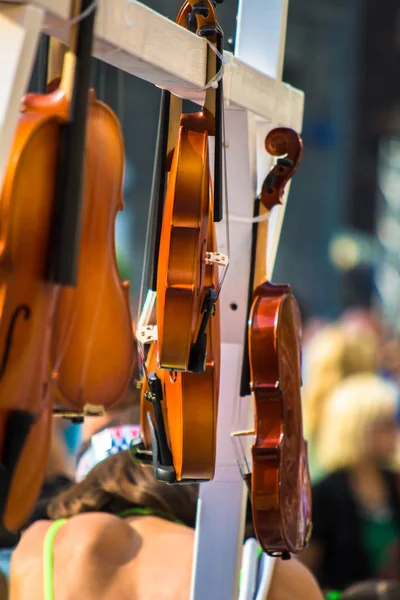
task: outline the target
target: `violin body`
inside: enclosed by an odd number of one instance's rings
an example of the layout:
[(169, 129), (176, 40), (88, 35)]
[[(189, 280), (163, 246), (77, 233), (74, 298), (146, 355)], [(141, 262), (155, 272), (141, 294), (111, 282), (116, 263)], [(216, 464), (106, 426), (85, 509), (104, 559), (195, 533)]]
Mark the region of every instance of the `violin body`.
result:
[(30, 515), (39, 495), (44, 480), (51, 443), (51, 429), (53, 414), (53, 399), (54, 391), (53, 387), (49, 386), (41, 412), (37, 417), (29, 433), (12, 476), (10, 483), (9, 491), (3, 519), (3, 524), (8, 531), (18, 531), (23, 527)]
[(46, 257), (50, 232), (56, 167), (59, 126), (64, 112), (63, 101), (51, 94), (47, 97), (44, 105), (32, 95), (25, 97), (0, 198), (1, 217), (0, 224), (0, 294), (1, 302), (0, 331), (0, 410), (19, 409), (38, 415), (43, 384), (41, 365), (48, 360), (48, 339), (44, 333), (50, 323), (58, 291), (56, 286), (45, 283)]
[(117, 118), (110, 108), (95, 98), (95, 94), (91, 90), (88, 113), (82, 235), (78, 267), (78, 286), (62, 288), (57, 308), (51, 346), (51, 365), (57, 386), (57, 393), (62, 403), (78, 411), (88, 404), (107, 408), (118, 402), (125, 393), (129, 385), (135, 358), (135, 346), (129, 299), (129, 282), (121, 282), (118, 271), (116, 256), (114, 234), (117, 212), (123, 209), (122, 188), (124, 161), (123, 137)]
[(59, 92), (47, 95), (27, 95), (22, 102), (20, 116), (0, 198), (0, 294), (1, 302), (0, 325), (0, 412), (1, 432), (0, 443), (1, 461), (3, 526), (12, 530), (22, 525), (34, 505), (42, 483), (50, 444), (51, 410), (51, 386), (47, 386), (50, 345), (50, 333), (58, 296), (58, 287), (46, 282), (45, 275), (55, 185), (60, 124), (66, 120), (66, 100)]
[(208, 137), (206, 133), (190, 131), (181, 125), (169, 175), (160, 243), (160, 255), (158, 268), (157, 291), (158, 361), (160, 368), (187, 372), (190, 350), (193, 343), (204, 296), (204, 276), (209, 207), (209, 190)]
[[(149, 426), (148, 413), (158, 430), (158, 439), (157, 456), (163, 456), (164, 460), (160, 464), (165, 468), (157, 469), (157, 457), (155, 472), (156, 478), (171, 483), (205, 481), (213, 478), (215, 467), (217, 417), (218, 406), (220, 371), (220, 321), (218, 309), (208, 321), (206, 331), (207, 354), (205, 371), (201, 373), (179, 372), (170, 372), (157, 368), (157, 342), (151, 342), (146, 361), (146, 373), (142, 380), (141, 405), (142, 450), (150, 451), (155, 449)], [(208, 264), (205, 268), (205, 290), (216, 289), (218, 285), (218, 267), (214, 264)], [(149, 402), (151, 395), (148, 380), (149, 373), (155, 373), (160, 382), (161, 390), (160, 397)], [(215, 224), (210, 213), (208, 243), (213, 252), (216, 248)], [(155, 412), (156, 403), (159, 411), (158, 418)], [(166, 469), (169, 474), (166, 480)], [(168, 447), (162, 447), (165, 443)]]
[(300, 345), (301, 339), (301, 320), (299, 308), (288, 286), (265, 283), (256, 289), (250, 315), (249, 334), (249, 344), (251, 387), (255, 400), (255, 442), (252, 448), (253, 463), (252, 484), (252, 496), (253, 518), (257, 537), (264, 551), (271, 553), (297, 553), (306, 545), (311, 533), (311, 489), (307, 456), (307, 444), (303, 437), (301, 395)]
[[(215, 314), (209, 318), (207, 326), (207, 355), (205, 373), (176, 373), (164, 377), (166, 409), (171, 450), (177, 481), (195, 481), (210, 480), (214, 477), (215, 466), (217, 417), (220, 379), (220, 318), (217, 299)], [(205, 289), (211, 288), (215, 290), (218, 285), (218, 267), (214, 265), (207, 265), (205, 269)], [(216, 249), (215, 225), (210, 214), (209, 227), (208, 246), (213, 253)]]
[[(204, 108), (198, 113), (181, 115), (177, 140), (173, 152), (164, 207), (157, 273), (157, 296), (156, 313), (158, 332), (158, 367), (168, 370), (202, 372), (205, 368), (204, 363), (193, 365), (190, 354), (195, 342), (205, 294), (204, 286), (206, 253), (211, 250), (207, 247), (208, 223), (212, 193), (209, 184), (210, 178), (208, 137), (216, 134), (215, 122), (216, 100), (215, 90), (211, 88), (207, 92)], [(191, 0), (183, 5), (177, 17), (177, 23), (188, 29), (188, 17), (193, 15), (196, 31), (211, 27), (212, 31), (208, 38), (211, 42), (216, 43), (216, 16), (212, 3), (207, 0), (207, 15), (190, 13), (197, 1)], [(210, 51), (208, 63), (208, 78), (215, 76), (216, 64), (216, 55)]]

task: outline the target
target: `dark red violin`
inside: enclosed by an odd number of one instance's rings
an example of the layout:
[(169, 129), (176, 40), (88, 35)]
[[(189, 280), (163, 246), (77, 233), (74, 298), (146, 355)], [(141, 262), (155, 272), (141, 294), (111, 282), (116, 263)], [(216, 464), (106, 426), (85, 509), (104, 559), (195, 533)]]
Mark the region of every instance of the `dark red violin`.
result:
[[(253, 246), (256, 252), (253, 261), (252, 281), (257, 282), (252, 298), (248, 330), (248, 351), (250, 378), (250, 389), (254, 396), (255, 408), (255, 437), (252, 449), (251, 499), (255, 531), (259, 542), (265, 552), (289, 557), (290, 553), (297, 553), (307, 544), (311, 531), (311, 487), (308, 467), (307, 444), (303, 437), (301, 394), (301, 318), (299, 308), (289, 286), (273, 284), (266, 280), (265, 239), (256, 237)], [(294, 130), (279, 127), (268, 134), (265, 144), (267, 151), (274, 156), (282, 156), (267, 177), (262, 187), (261, 197), (257, 200), (268, 211), (281, 202), (285, 187), (299, 165), (302, 155), (302, 140)]]

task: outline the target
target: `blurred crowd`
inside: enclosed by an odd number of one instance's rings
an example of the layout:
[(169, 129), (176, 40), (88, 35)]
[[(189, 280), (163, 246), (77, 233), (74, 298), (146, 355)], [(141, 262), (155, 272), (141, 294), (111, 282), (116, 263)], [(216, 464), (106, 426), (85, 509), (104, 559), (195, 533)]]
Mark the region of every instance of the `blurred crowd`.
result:
[[(328, 600), (349, 599), (370, 600), (400, 598), (400, 456), (399, 431), (400, 337), (377, 314), (361, 309), (351, 309), (335, 322), (309, 320), (304, 327), (302, 363), (303, 377), (303, 412), (313, 490), (313, 530), (309, 546), (300, 554), (299, 561), (280, 561), (268, 598), (279, 600), (321, 600), (316, 580)], [(0, 543), (0, 600), (7, 597), (7, 580), (12, 582), (11, 598), (53, 599), (52, 581), (61, 581), (64, 589), (85, 599), (99, 598), (109, 584), (112, 598), (123, 597), (127, 589), (137, 589), (145, 580), (146, 592), (134, 598), (156, 598), (159, 581), (166, 576), (171, 586), (171, 597), (179, 598), (172, 585), (182, 592), (182, 598), (189, 597), (197, 486), (166, 486), (155, 481), (151, 468), (135, 464), (127, 449), (139, 432), (140, 412), (140, 392), (133, 384), (122, 403), (102, 416), (89, 418), (81, 425), (55, 418), (53, 441), (45, 482), (40, 497), (20, 543)], [(53, 546), (60, 562), (70, 562), (70, 572), (57, 566), (42, 583), (42, 572), (52, 560)], [(137, 537), (130, 538), (120, 524), (126, 522)], [(65, 534), (59, 533), (54, 547), (55, 531), (68, 521)], [(156, 556), (160, 577), (152, 577)], [(116, 572), (107, 571), (112, 555)], [(251, 513), (249, 509), (247, 528), (251, 532)], [(103, 574), (90, 579), (89, 571)], [(153, 584), (155, 596), (149, 593)]]
[[(304, 328), (303, 363), (303, 409), (305, 433), (309, 448), (309, 462), (313, 488), (313, 529), (311, 542), (299, 558), (312, 570), (324, 591), (341, 590), (369, 580), (400, 582), (400, 448), (399, 425), (400, 337), (378, 314), (361, 309), (348, 310), (334, 323), (310, 320)], [(357, 598), (400, 598), (400, 587), (394, 584), (393, 595), (383, 595), (356, 586)]]

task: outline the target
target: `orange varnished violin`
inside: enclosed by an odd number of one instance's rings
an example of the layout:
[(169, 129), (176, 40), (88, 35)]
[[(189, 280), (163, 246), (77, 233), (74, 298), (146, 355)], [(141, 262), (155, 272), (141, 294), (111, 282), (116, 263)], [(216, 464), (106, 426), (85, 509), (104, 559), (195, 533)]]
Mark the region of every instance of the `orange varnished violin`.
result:
[[(138, 460), (146, 462), (152, 461), (157, 479), (170, 483), (210, 480), (214, 474), (215, 462), (217, 413), (219, 389), (220, 339), (219, 313), (215, 308), (209, 312), (208, 319), (202, 319), (197, 334), (205, 343), (204, 369), (197, 373), (169, 371), (156, 367), (156, 338), (151, 342), (147, 357), (142, 385), (141, 411), (142, 437), (132, 448), (132, 454)], [(159, 130), (153, 184), (151, 209), (149, 220), (148, 240), (152, 240), (148, 247), (146, 262), (152, 264), (148, 281), (149, 297), (154, 299), (156, 288), (158, 301), (157, 273), (161, 260), (159, 256), (161, 249), (159, 241), (161, 230), (162, 207), (164, 206), (165, 172), (174, 145), (171, 138), (176, 130), (176, 119), (180, 117), (170, 93), (164, 91), (162, 97)], [(213, 297), (213, 305), (218, 303), (218, 262), (204, 261), (204, 295)], [(218, 256), (215, 235), (213, 191), (209, 180), (208, 220), (207, 243), (208, 251)], [(138, 336), (138, 341), (143, 343), (150, 342), (154, 326), (144, 327)], [(187, 20), (197, 25), (196, 14), (186, 13), (196, 18)], [(220, 144), (221, 137), (217, 135), (216, 143)], [(222, 151), (218, 145), (217, 156)]]
[[(297, 553), (307, 544), (311, 531), (311, 488), (308, 468), (307, 445), (303, 437), (301, 394), (301, 315), (289, 285), (276, 285), (266, 281), (265, 256), (265, 244), (259, 244), (257, 238), (253, 246), (258, 254), (258, 274), (253, 263), (252, 280), (257, 282), (254, 292), (251, 283), (251, 295), (252, 299), (248, 329), (248, 353), (250, 376), (250, 389), (255, 399), (255, 437), (252, 449), (251, 499), (254, 526), (260, 545), (266, 553), (288, 557), (293, 553)], [(299, 165), (302, 155), (302, 141), (294, 130), (279, 127), (268, 134), (265, 145), (270, 154), (281, 157), (264, 182), (259, 202), (268, 211), (281, 202), (285, 186)], [(264, 282), (259, 282), (262, 262)]]
[[(0, 260), (1, 264), (0, 369), (0, 409), (1, 413), (0, 438), (1, 463), (0, 468), (0, 503), (2, 538), (11, 530), (19, 530), (33, 508), (42, 483), (49, 449), (53, 391), (48, 374), (51, 329), (59, 291), (57, 279), (50, 273), (50, 263), (56, 250), (54, 223), (57, 202), (69, 195), (78, 203), (84, 152), (84, 137), (81, 132), (81, 124), (86, 121), (85, 104), (80, 94), (83, 87), (86, 100), (90, 70), (91, 48), (95, 11), (91, 10), (85, 19), (72, 26), (71, 46), (64, 63), (63, 75), (59, 88), (51, 94), (29, 94), (22, 100), (20, 117), (0, 198), (1, 218), (0, 226), (1, 234)], [(73, 17), (90, 7), (90, 0), (75, 3)], [(75, 90), (74, 112), (67, 110)], [(74, 69), (78, 60), (80, 68)]]
[[(164, 379), (165, 393), (165, 400), (169, 437), (174, 469), (177, 482), (209, 480), (213, 478), (215, 467), (217, 417), (220, 377), (220, 318), (217, 299), (215, 312), (206, 324), (207, 344), (206, 367), (204, 373), (167, 373)], [(217, 294), (218, 282), (218, 269), (216, 265), (208, 264), (205, 269), (205, 290)], [(216, 252), (215, 224), (210, 214), (207, 245), (211, 252)]]
[[(206, 367), (206, 336), (198, 334), (206, 329), (206, 323), (215, 308), (216, 297), (205, 284), (205, 273), (206, 259), (210, 260), (211, 251), (207, 244), (210, 203), (214, 204), (214, 221), (222, 220), (221, 131), (222, 88), (220, 81), (216, 89), (210, 85), (206, 92), (205, 104), (200, 112), (192, 114), (182, 114), (177, 132), (177, 139), (170, 164), (161, 235), (158, 268), (156, 309), (158, 333), (158, 364), (160, 368), (175, 371), (203, 372)], [(207, 38), (218, 50), (222, 43), (222, 33), (218, 25), (212, 0), (202, 2), (187, 0), (179, 12), (177, 23)], [(215, 160), (214, 193), (210, 192), (210, 176), (208, 142), (209, 136), (215, 136), (217, 150)], [(220, 67), (220, 58), (208, 47), (208, 81), (217, 75)], [(177, 99), (173, 97), (172, 101), (176, 103)]]
[[(206, 370), (201, 373), (180, 372), (170, 373), (161, 369), (155, 369), (155, 341), (151, 344), (146, 365), (146, 374), (143, 381), (141, 407), (142, 443), (140, 439), (133, 451), (138, 459), (152, 460), (154, 467), (156, 478), (167, 483), (183, 483), (205, 481), (213, 479), (215, 466), (217, 417), (220, 375), (220, 327), (219, 314), (217, 311), (207, 323), (207, 349)], [(216, 292), (218, 284), (218, 267), (214, 265), (206, 265), (205, 285)], [(216, 249), (215, 226), (210, 214), (208, 243), (210, 248)]]
[(87, 125), (87, 140), (83, 202), (83, 223), (78, 266), (77, 285), (63, 288), (60, 294), (53, 332), (51, 351), (51, 363), (57, 386), (57, 392), (62, 404), (79, 411), (87, 405), (107, 408), (118, 402), (125, 393), (129, 385), (135, 358), (135, 345), (129, 299), (129, 283), (120, 281), (117, 264), (114, 238), (115, 222), (118, 211), (123, 209), (122, 188), (124, 161), (124, 148), (123, 137), (117, 117), (109, 107), (95, 98), (95, 92), (91, 89)]

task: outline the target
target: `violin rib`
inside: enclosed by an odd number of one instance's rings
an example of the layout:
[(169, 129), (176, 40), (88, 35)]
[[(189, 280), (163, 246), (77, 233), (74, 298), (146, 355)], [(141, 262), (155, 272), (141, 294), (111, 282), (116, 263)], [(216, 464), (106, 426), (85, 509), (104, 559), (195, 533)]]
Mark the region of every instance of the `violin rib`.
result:
[[(220, 374), (220, 326), (219, 301), (217, 300), (215, 314), (210, 317), (207, 326), (207, 350), (206, 367), (204, 373), (176, 373), (174, 377), (165, 376), (165, 400), (172, 456), (178, 481), (191, 481), (210, 480), (214, 477), (216, 448), (216, 437)], [(207, 265), (205, 271), (205, 290), (218, 288), (218, 267), (214, 265)], [(209, 220), (208, 245), (212, 252), (216, 251), (216, 243), (215, 226), (211, 212)]]
[(210, 201), (209, 194), (208, 139), (207, 133), (193, 132), (180, 127), (178, 142), (173, 157), (166, 196), (160, 244), (157, 285), (157, 321), (159, 341), (158, 352), (158, 361), (160, 368), (182, 371), (188, 370), (190, 348), (194, 341), (200, 311), (204, 296), (204, 277), (209, 208)]

